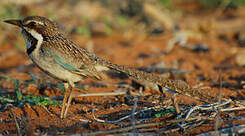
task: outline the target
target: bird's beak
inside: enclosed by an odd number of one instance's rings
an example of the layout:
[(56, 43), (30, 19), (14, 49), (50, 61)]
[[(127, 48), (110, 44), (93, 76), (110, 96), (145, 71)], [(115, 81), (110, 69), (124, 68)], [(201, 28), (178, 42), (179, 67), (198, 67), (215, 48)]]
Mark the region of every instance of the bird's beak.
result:
[(22, 27), (22, 21), (20, 20), (4, 20), (5, 23), (7, 23), (21, 27)]

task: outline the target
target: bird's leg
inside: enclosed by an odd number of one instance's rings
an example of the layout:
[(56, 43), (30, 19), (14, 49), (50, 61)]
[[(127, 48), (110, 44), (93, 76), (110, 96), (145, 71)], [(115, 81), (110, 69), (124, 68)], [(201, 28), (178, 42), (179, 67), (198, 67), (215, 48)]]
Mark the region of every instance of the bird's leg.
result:
[(69, 92), (68, 89), (69, 91), (69, 84), (68, 83), (64, 83), (65, 90), (65, 94), (63, 100), (62, 108), (60, 118), (64, 118), (64, 113), (67, 101), (67, 97)]
[(70, 94), (69, 92), (69, 97), (66, 107), (64, 115), (64, 118), (66, 118), (67, 113), (71, 102), (72, 100), (72, 88), (76, 85), (72, 84), (69, 84)]

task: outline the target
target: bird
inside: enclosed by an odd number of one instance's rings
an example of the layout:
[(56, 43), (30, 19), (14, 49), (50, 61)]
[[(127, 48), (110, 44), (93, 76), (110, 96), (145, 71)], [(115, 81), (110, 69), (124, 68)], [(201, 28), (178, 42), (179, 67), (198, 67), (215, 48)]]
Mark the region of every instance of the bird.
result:
[(11, 24), (19, 27), (22, 35), (25, 41), (26, 47), (26, 51), (33, 63), (45, 73), (58, 80), (64, 83), (65, 90), (60, 117), (61, 118), (66, 118), (67, 114), (72, 98), (72, 90), (77, 82), (82, 81), (87, 78), (90, 78), (96, 80), (103, 80), (103, 71), (113, 70), (124, 73), (133, 79), (148, 84), (162, 93), (163, 93), (163, 88), (171, 89), (183, 94), (193, 97), (196, 97), (201, 100), (207, 101), (212, 98), (207, 95), (208, 94), (203, 95), (201, 91), (193, 88), (183, 81), (181, 80), (173, 80), (164, 78), (158, 75), (141, 71), (135, 68), (117, 64), (104, 60), (98, 57), (94, 54), (79, 46), (65, 36), (59, 28), (57, 23), (45, 17), (41, 16), (28, 16), (23, 19), (16, 19), (4, 20), (5, 23)]

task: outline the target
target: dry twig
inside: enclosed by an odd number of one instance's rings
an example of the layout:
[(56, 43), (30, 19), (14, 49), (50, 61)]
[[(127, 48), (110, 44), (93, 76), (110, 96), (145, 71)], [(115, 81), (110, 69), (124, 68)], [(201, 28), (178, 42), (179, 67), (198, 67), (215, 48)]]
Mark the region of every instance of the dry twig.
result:
[(125, 91), (113, 91), (115, 92), (103, 93), (94, 93), (82, 94), (72, 96), (74, 97), (80, 97), (95, 96), (106, 96), (121, 95), (125, 95), (128, 93)]
[(22, 136), (21, 130), (19, 126), (19, 124), (17, 120), (17, 118), (15, 114), (11, 108), (10, 111), (11, 114), (14, 119), (17, 131), (17, 135), (20, 136)]

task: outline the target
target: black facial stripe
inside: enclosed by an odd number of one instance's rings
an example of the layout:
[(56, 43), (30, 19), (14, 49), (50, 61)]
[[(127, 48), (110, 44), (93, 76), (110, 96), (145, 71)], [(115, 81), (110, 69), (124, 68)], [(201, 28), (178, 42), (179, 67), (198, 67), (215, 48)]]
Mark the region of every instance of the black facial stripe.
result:
[(34, 45), (31, 43), (32, 44), (30, 48), (27, 49), (27, 54), (30, 55), (35, 49), (36, 48), (36, 44)]
[(29, 38), (27, 40), (31, 42), (31, 44), (30, 48), (27, 49), (27, 54), (29, 55), (35, 50), (38, 40), (29, 33), (24, 29), (22, 30), (23, 32), (26, 36), (26, 38)]

